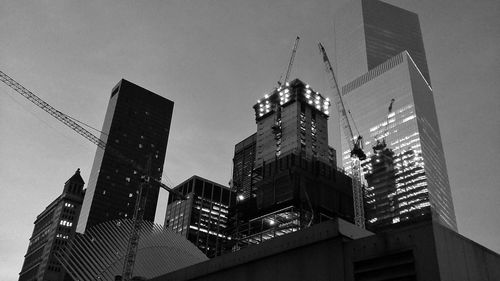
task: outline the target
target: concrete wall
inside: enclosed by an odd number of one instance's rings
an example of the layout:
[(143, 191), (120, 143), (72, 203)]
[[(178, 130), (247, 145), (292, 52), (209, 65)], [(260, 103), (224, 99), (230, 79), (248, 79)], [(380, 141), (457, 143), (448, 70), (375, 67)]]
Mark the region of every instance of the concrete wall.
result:
[(444, 280), (449, 281), (500, 280), (500, 255), (487, 249), (452, 231), (435, 223), (427, 222), (412, 225), (405, 228), (375, 235), (340, 220), (322, 223), (307, 229), (287, 235), (217, 258), (152, 279), (152, 281), (183, 280), (229, 280), (244, 281), (257, 280), (261, 281), (282, 280), (292, 281), (299, 280), (328, 280), (332, 281), (348, 280), (397, 280), (392, 278), (407, 278), (402, 280), (435, 281)]

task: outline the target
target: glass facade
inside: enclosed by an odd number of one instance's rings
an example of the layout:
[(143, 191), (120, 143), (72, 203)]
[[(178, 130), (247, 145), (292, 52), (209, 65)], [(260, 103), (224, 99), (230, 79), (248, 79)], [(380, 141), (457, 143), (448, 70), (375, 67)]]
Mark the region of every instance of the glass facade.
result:
[[(173, 109), (173, 102), (143, 88), (125, 80), (121, 80), (112, 90), (102, 130), (101, 139), (125, 157), (144, 167), (148, 156), (151, 156), (151, 172), (153, 178), (161, 178)], [(86, 228), (110, 220), (132, 218), (136, 199), (136, 194), (142, 177), (137, 167), (120, 159), (115, 153), (98, 148), (95, 157), (77, 229), (78, 233), (83, 233)], [(153, 182), (148, 192), (146, 207), (144, 215), (145, 220), (154, 221), (159, 190), (159, 186)]]
[(364, 30), (367, 55), (368, 70), (371, 70), (392, 57), (406, 50), (411, 56), (427, 81), (430, 85), (430, 79), (422, 36), (418, 16), (414, 13), (391, 5), (380, 1), (366, 0), (362, 0)]
[(353, 80), (394, 56), (406, 50), (410, 53), (416, 64), (430, 85), (430, 78), (419, 21), (417, 14), (377, 0), (357, 0), (350, 1), (335, 14), (335, 24), (334, 28), (336, 57), (339, 84), (343, 85)]
[[(456, 229), (456, 223), (444, 156), (434, 104), (432, 88), (429, 86), (407, 51), (395, 56), (363, 75), (343, 86), (342, 91), (346, 105), (351, 111), (360, 133), (364, 138), (364, 147), (371, 147), (375, 145), (377, 140), (385, 138), (388, 148), (394, 152), (395, 190), (386, 195), (394, 199), (392, 223), (418, 219), (422, 217), (429, 216), (452, 229)], [(344, 168), (349, 172), (351, 166), (350, 152), (344, 139), (342, 157)], [(375, 168), (370, 162), (374, 152), (364, 150), (369, 158), (362, 163), (365, 174), (371, 174)], [(372, 202), (374, 184), (367, 186), (365, 201)], [(388, 115), (388, 107), (393, 98), (392, 112)], [(371, 217), (372, 223), (380, 218)]]

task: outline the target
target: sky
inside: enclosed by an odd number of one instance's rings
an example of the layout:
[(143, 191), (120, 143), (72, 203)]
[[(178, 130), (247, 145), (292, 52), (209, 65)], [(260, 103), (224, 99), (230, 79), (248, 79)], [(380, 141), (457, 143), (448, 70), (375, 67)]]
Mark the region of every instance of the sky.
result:
[[(258, 99), (273, 88), (286, 69), (295, 37), (301, 37), (291, 76), (301, 79), (326, 96), (332, 97), (317, 44), (320, 40), (333, 59), (333, 14), (347, 0), (273, 1), (256, 0), (206, 1), (179, 0), (157, 1), (72, 1), (42, 0), (38, 1), (2, 1), (0, 12), (0, 69), (57, 109), (94, 127), (101, 128), (112, 87), (123, 77), (175, 102), (164, 170), (164, 174), (176, 185), (195, 174), (223, 184), (229, 182), (235, 144), (257, 130), (252, 107)], [(500, 165), (500, 98), (498, 94), (500, 87), (500, 19), (500, 2), (496, 0), (446, 0), (392, 1), (388, 2), (419, 14), (455, 208), (459, 232), (470, 239), (500, 253), (500, 189), (497, 177)], [(2, 280), (17, 280), (37, 215), (62, 192), (64, 183), (79, 168), (87, 183), (96, 147), (3, 84), (0, 88), (0, 276)], [(163, 191), (158, 201), (157, 222), (163, 223), (167, 195)], [(333, 115), (329, 125), (331, 145), (339, 132)]]

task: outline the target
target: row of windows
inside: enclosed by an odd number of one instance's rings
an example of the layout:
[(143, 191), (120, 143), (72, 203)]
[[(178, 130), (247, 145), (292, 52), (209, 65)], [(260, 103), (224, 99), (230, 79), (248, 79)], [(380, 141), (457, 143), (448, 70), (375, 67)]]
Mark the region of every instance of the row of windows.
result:
[(63, 226), (71, 227), (73, 224), (72, 222), (65, 220), (60, 220), (59, 224)]
[(66, 202), (65, 204), (64, 202), (64, 206), (68, 208), (73, 208), (76, 206), (70, 203)]

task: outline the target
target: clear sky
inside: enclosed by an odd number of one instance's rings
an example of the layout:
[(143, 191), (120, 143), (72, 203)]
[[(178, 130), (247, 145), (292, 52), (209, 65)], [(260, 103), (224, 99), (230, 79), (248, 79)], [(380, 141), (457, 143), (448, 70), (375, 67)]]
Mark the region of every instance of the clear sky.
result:
[[(325, 95), (330, 96), (327, 77), (316, 44), (322, 41), (333, 59), (333, 12), (347, 0), (315, 0), (307, 1), (265, 0), (197, 1), (183, 0), (153, 1), (67, 1), (46, 0), (42, 1), (2, 1), (0, 8), (0, 70), (5, 72), (59, 110), (99, 128), (102, 124), (111, 89), (122, 77), (174, 101), (175, 106), (164, 172), (176, 184), (195, 174), (225, 184), (230, 180), (233, 145), (256, 130), (252, 105), (274, 86), (286, 68), (295, 37), (301, 36), (292, 75), (308, 83)], [(500, 87), (500, 21), (500, 2), (496, 0), (420, 0), (387, 1), (417, 13), (420, 18), (458, 223), (459, 233), (500, 253), (500, 192), (498, 176), (500, 172), (500, 98), (498, 94)], [(0, 90), (0, 279), (17, 280), (36, 216), (62, 192), (64, 182), (79, 168), (87, 183), (96, 147), (2, 84)], [(157, 222), (163, 223), (166, 196), (163, 192), (158, 205)], [(330, 137), (335, 136), (337, 127), (333, 117), (330, 121)]]

